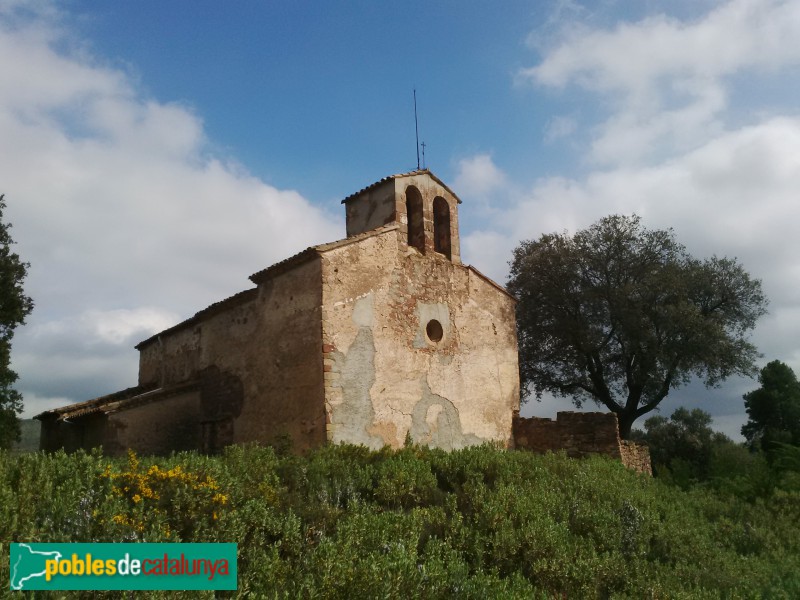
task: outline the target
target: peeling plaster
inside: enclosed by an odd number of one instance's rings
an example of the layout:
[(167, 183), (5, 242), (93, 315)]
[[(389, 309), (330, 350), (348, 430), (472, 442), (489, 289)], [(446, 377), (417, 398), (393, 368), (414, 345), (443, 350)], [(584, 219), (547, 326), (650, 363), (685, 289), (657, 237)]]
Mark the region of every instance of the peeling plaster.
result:
[(432, 392), (427, 382), (422, 378), (422, 398), (414, 407), (412, 415), (412, 424), (409, 432), (412, 439), (415, 443), (429, 445), (447, 450), (453, 450), (480, 443), (485, 441), (472, 434), (464, 434), (462, 428), (458, 410), (450, 400)]
[(372, 312), (372, 295), (369, 294), (356, 300), (352, 315), (353, 320), (359, 327), (356, 337), (345, 354), (339, 351), (330, 353), (338, 368), (343, 401), (331, 409), (331, 424), (334, 425), (333, 441), (363, 444), (374, 449), (380, 449), (385, 443), (382, 437), (368, 433), (374, 424), (375, 412), (369, 390), (375, 382), (375, 347), (372, 330), (373, 319)]

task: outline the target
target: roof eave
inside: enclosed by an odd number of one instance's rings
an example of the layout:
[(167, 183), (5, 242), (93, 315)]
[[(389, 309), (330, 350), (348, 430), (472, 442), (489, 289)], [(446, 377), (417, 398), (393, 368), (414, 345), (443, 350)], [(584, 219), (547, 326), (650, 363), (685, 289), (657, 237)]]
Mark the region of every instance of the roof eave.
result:
[(446, 190), (450, 194), (455, 198), (458, 204), (462, 203), (461, 199), (454, 193), (452, 189), (428, 169), (421, 169), (404, 173), (396, 174), (385, 177), (373, 183), (350, 195), (341, 201), (341, 204), (344, 204), (366, 192), (371, 190), (386, 182), (407, 177), (419, 175), (427, 175)]

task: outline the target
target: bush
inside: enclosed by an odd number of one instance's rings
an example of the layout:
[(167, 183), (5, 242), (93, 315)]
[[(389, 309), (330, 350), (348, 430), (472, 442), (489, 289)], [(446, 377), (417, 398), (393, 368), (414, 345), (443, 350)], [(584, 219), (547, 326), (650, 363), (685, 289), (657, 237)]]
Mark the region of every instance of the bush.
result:
[[(800, 517), (800, 494), (777, 487), (767, 499), (756, 494), (760, 460), (740, 453), (737, 446), (719, 448), (710, 461), (713, 485), (684, 490), (624, 469), (619, 462), (599, 457), (575, 461), (561, 454), (537, 455), (478, 446), (450, 452), (412, 446), (395, 451), (329, 445), (301, 458), (258, 447), (231, 447), (219, 458), (183, 452), (166, 458), (142, 457), (105, 458), (100, 453), (0, 455), (0, 578), (8, 578), (8, 541), (231, 541), (239, 543), (239, 594), (280, 598), (313, 597), (539, 598), (740, 597), (792, 598), (800, 596), (800, 540), (795, 534)], [(730, 475), (731, 464), (751, 459), (752, 478), (740, 481)]]

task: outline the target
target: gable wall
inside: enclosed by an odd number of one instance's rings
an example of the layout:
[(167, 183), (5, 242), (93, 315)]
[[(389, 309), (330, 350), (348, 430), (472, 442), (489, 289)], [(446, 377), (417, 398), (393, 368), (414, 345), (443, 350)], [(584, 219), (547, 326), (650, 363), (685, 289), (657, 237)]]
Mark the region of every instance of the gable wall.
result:
[[(513, 299), (464, 266), (455, 264), (440, 255), (425, 255), (407, 245), (402, 231), (392, 230), (323, 254), (323, 342), (328, 440), (361, 443), (374, 448), (387, 444), (400, 447), (409, 433), (416, 442), (449, 449), (490, 441), (511, 444), (511, 413), (519, 407), (517, 350)], [(433, 319), (442, 324), (443, 336), (439, 343), (429, 341), (425, 326)]]

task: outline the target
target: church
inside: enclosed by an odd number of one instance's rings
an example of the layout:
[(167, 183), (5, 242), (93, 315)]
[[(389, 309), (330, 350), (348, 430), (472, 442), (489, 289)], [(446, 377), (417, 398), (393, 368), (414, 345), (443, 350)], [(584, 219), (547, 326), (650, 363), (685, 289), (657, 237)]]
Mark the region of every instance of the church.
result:
[(346, 238), (310, 248), (250, 276), (252, 286), (139, 343), (138, 385), (115, 393), (39, 414), (43, 450), (102, 447), (107, 455), (119, 454), (131, 449), (148, 455), (195, 449), (214, 454), (230, 443), (269, 443), (288, 437), (298, 452), (327, 443), (349, 442), (374, 448), (402, 446), (406, 440), (449, 450), (487, 442), (513, 447), (512, 420), (519, 409), (520, 397), (514, 299), (498, 284), (461, 261), (458, 222), (459, 197), (427, 169), (387, 177), (345, 198)]

